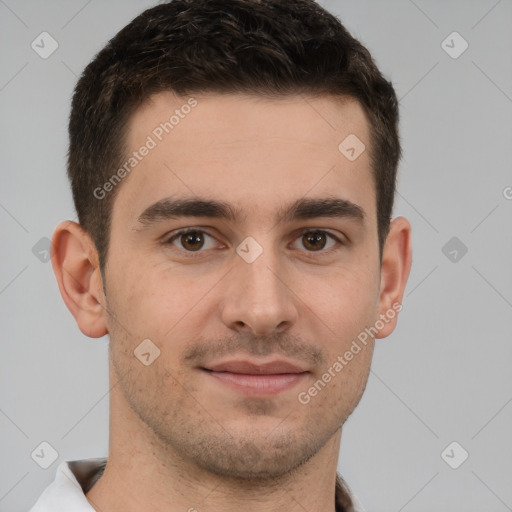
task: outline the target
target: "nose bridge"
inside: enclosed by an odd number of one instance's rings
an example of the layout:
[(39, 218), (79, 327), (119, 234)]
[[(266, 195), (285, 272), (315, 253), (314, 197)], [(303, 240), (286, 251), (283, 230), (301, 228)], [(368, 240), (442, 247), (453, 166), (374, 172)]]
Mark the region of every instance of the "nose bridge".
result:
[(296, 318), (296, 312), (292, 293), (285, 284), (284, 268), (280, 261), (279, 255), (267, 237), (267, 244), (260, 244), (253, 238), (249, 237), (237, 247), (237, 253), (239, 258), (236, 262), (228, 294), (225, 301), (223, 313), (224, 321), (231, 328), (239, 328), (244, 326), (259, 334), (266, 334), (277, 328), (294, 322)]
[(278, 300), (283, 294), (283, 282), (278, 278), (279, 272), (279, 265), (277, 262), (272, 250), (267, 249), (259, 258), (250, 264), (244, 263), (240, 265), (243, 276), (247, 286), (247, 298), (255, 302), (264, 303), (268, 301)]

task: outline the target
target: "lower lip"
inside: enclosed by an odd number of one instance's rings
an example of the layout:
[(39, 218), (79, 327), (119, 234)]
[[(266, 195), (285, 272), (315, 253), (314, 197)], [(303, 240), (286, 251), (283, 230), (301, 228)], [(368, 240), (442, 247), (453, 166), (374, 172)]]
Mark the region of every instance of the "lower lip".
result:
[(251, 395), (269, 395), (278, 393), (290, 389), (305, 378), (308, 372), (298, 373), (262, 375), (238, 374), (227, 372), (206, 371), (207, 373), (229, 387), (238, 391)]

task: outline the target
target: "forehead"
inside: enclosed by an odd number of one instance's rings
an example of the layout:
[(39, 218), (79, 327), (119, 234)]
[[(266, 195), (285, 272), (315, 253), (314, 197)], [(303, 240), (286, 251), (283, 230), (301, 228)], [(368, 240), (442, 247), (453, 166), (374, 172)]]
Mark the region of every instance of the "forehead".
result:
[(276, 99), (246, 94), (222, 94), (206, 93), (189, 96), (178, 96), (169, 91), (153, 95), (133, 113), (129, 124), (128, 143), (134, 143), (152, 133), (158, 140), (161, 136), (164, 140), (159, 142), (182, 141), (190, 142), (190, 135), (208, 135), (209, 142), (218, 144), (244, 142), (235, 136), (242, 133), (247, 144), (275, 137), (288, 137), (295, 140), (326, 147), (337, 148), (340, 135), (352, 133), (368, 141), (369, 128), (366, 116), (362, 107), (357, 100), (349, 97), (327, 95), (316, 97), (301, 95), (291, 95)]
[[(277, 206), (307, 195), (348, 194), (353, 202), (366, 203), (366, 210), (372, 210), (371, 205), (375, 203), (374, 181), (371, 175), (369, 151), (369, 125), (364, 111), (358, 102), (350, 98), (291, 96), (278, 99), (270, 99), (251, 95), (207, 94), (179, 97), (169, 91), (155, 95), (134, 113), (130, 120), (126, 138), (127, 157), (145, 147), (151, 147), (129, 173), (120, 196), (130, 203), (134, 212), (169, 195), (210, 197), (233, 203), (237, 207), (271, 213), (273, 202)], [(356, 159), (347, 158), (347, 144), (362, 152)]]

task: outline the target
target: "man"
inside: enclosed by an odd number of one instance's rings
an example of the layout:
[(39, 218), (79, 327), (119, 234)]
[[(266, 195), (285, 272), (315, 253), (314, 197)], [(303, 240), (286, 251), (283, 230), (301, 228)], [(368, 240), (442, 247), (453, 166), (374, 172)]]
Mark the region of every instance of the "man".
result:
[(91, 338), (109, 334), (110, 402), (110, 441), (108, 458), (61, 462), (55, 480), (31, 511), (228, 511), (361, 511), (361, 505), (337, 471), (342, 426), (361, 399), (368, 377), (375, 340), (393, 332), (411, 264), (410, 224), (403, 217), (391, 220), (397, 167), (400, 156), (397, 101), (392, 85), (383, 78), (366, 49), (348, 34), (339, 21), (311, 0), (177, 0), (149, 9), (120, 31), (87, 67), (77, 85), (72, 104), (68, 167), (79, 223), (63, 222), (53, 235), (52, 262), (62, 296), (82, 332)]

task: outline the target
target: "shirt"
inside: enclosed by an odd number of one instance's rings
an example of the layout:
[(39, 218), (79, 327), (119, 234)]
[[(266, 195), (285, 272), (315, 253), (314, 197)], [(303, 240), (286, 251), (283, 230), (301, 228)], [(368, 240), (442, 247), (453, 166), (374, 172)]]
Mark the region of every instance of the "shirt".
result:
[[(29, 512), (96, 512), (90, 504), (85, 495), (102, 475), (107, 462), (107, 458), (93, 458), (81, 460), (61, 462), (57, 468), (55, 480), (46, 488)], [(341, 476), (337, 473), (336, 490), (336, 512), (364, 512), (360, 503)]]

